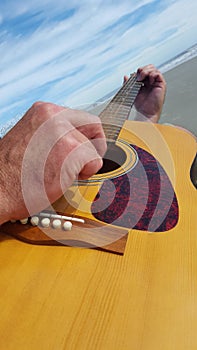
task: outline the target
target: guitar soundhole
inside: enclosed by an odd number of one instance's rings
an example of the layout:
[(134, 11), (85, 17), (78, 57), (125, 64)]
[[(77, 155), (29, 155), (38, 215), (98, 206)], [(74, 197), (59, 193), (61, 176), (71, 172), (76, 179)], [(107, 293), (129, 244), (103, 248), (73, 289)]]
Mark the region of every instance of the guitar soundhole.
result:
[(122, 149), (112, 142), (111, 141), (108, 145), (107, 150), (103, 159), (103, 165), (101, 169), (99, 170), (97, 174), (103, 174), (108, 172), (113, 171), (117, 169), (122, 165), (123, 165), (126, 160), (126, 155), (123, 149)]

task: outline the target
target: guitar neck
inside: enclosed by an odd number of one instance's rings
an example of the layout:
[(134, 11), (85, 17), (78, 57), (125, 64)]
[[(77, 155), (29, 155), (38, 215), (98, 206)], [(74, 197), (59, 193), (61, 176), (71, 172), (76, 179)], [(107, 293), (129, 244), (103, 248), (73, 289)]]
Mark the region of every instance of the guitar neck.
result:
[(116, 141), (124, 123), (128, 118), (136, 97), (140, 89), (143, 84), (142, 82), (138, 82), (137, 79), (136, 73), (133, 73), (128, 80), (116, 94), (110, 102), (103, 111), (99, 115), (102, 121), (103, 127), (107, 140), (111, 140)]

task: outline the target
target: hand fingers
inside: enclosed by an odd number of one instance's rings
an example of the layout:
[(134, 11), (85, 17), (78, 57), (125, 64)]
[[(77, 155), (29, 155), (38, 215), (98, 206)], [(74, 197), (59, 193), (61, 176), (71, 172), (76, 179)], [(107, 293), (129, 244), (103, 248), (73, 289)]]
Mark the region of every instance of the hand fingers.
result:
[(148, 79), (148, 80), (151, 86), (157, 83), (160, 84), (164, 84), (165, 86), (165, 81), (160, 71), (156, 69), (154, 65), (151, 64), (140, 68), (138, 68), (137, 73), (137, 77), (138, 81), (143, 81)]
[(107, 146), (106, 145), (106, 141), (100, 118), (83, 111), (74, 110), (68, 109), (66, 109), (66, 110), (59, 113), (54, 117), (59, 119), (63, 118), (63, 120), (65, 119), (71, 123), (74, 127), (75, 128), (93, 144), (100, 156), (102, 156), (105, 154)]
[[(76, 129), (80, 131), (83, 135), (92, 141), (99, 139), (100, 140), (96, 145), (99, 155), (103, 156), (106, 151), (106, 146), (105, 135), (102, 126), (100, 118), (84, 111), (81, 111), (63, 107), (50, 103), (39, 103), (33, 104), (37, 110), (37, 114), (46, 115), (47, 113), (47, 118), (51, 120), (52, 123), (54, 123), (54, 128), (57, 127), (57, 124), (64, 125), (65, 131), (70, 131), (71, 127)], [(67, 123), (71, 124), (70, 125), (69, 129)]]
[[(88, 133), (88, 126), (90, 125), (95, 126), (96, 124), (99, 125), (101, 124), (100, 118), (85, 111), (77, 110), (65, 107), (59, 106), (55, 104), (51, 103), (46, 103), (36, 102), (34, 105), (38, 108), (42, 108), (47, 111), (52, 116), (61, 116), (71, 123), (76, 129), (81, 128), (81, 130), (83, 130), (82, 128), (85, 127), (84, 130), (87, 134), (87, 138), (89, 136)], [(98, 131), (101, 132), (101, 126)], [(87, 126), (87, 131), (86, 129)], [(104, 136), (103, 132), (102, 133)]]
[(85, 164), (85, 165), (79, 174), (79, 180), (82, 180), (90, 178), (92, 176), (97, 173), (102, 166), (103, 164), (103, 162), (101, 158), (98, 158), (91, 160)]
[[(166, 84), (163, 76), (159, 70), (157, 70), (155, 66), (151, 64), (150, 64), (143, 67), (138, 68), (137, 73), (137, 80), (140, 81), (144, 81), (146, 84), (146, 82), (151, 85), (153, 85), (158, 84), (159, 86), (164, 85), (162, 86), (166, 86)], [(128, 80), (129, 79), (128, 76), (124, 76), (123, 84), (125, 84)]]
[[(71, 131), (69, 136), (70, 140), (68, 142), (68, 134), (65, 138), (65, 147), (70, 142), (72, 149), (69, 153), (66, 153), (66, 156), (64, 150), (62, 154), (62, 159), (60, 160), (59, 169), (61, 169), (61, 184), (63, 189), (68, 187), (75, 179), (86, 179), (95, 174), (101, 167), (103, 163), (102, 159), (93, 144), (83, 135), (75, 129), (72, 133)], [(63, 144), (61, 140), (61, 145)]]

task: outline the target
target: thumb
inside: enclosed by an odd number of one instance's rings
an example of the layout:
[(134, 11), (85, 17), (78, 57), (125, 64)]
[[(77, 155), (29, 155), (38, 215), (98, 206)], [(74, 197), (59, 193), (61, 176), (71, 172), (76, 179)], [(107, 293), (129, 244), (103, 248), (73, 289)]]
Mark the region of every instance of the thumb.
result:
[(85, 165), (79, 174), (79, 179), (83, 180), (86, 179), (87, 179), (97, 173), (100, 168), (102, 167), (103, 163), (102, 159), (101, 159), (98, 154), (98, 158), (92, 160), (85, 164)]
[(96, 173), (102, 166), (103, 162), (101, 157), (94, 146), (91, 141), (87, 140), (87, 141), (82, 143), (73, 149), (66, 157), (63, 163), (61, 170), (60, 178), (62, 190), (66, 189), (70, 185), (71, 185), (74, 180), (81, 179), (86, 179), (90, 177)]
[(123, 85), (127, 82), (129, 78), (127, 78), (129, 77), (125, 75), (123, 79)]

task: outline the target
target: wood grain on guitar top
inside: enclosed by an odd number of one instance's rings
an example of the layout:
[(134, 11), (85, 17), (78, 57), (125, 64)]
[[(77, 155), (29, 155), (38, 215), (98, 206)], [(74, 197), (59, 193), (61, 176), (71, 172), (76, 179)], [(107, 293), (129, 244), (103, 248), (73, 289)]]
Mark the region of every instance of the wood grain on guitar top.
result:
[[(1, 234), (0, 257), (1, 276), (0, 280), (1, 296), (0, 302), (1, 312), (0, 328), (1, 348), (10, 350), (23, 349), (33, 350), (38, 349), (142, 349), (150, 350), (185, 349), (195, 350), (197, 346), (196, 326), (197, 322), (196, 299), (197, 292), (196, 209), (196, 191), (190, 180), (189, 172), (196, 152), (196, 143), (194, 139), (182, 131), (170, 127), (156, 126), (152, 127), (139, 123), (127, 123), (123, 138), (150, 152), (149, 142), (152, 138), (152, 153), (161, 163), (174, 187), (179, 205), (179, 219), (177, 224), (172, 230), (162, 233), (151, 233), (134, 229), (129, 234), (124, 257), (90, 249), (78, 249), (71, 247), (39, 246), (26, 244), (6, 235)], [(163, 141), (169, 150), (167, 155), (162, 149)], [(174, 171), (169, 163), (169, 159), (173, 163)], [(162, 142), (153, 134), (160, 135)]]
[[(197, 193), (190, 179), (190, 169), (196, 153), (196, 140), (185, 132), (169, 126), (151, 125), (139, 122), (126, 122), (121, 132), (120, 137), (152, 154), (159, 162), (167, 175), (176, 195), (179, 208), (179, 216), (177, 224), (170, 230), (163, 232), (152, 232), (135, 229), (130, 230), (124, 255), (122, 256), (95, 250), (70, 247), (40, 246), (23, 243), (8, 235), (1, 233), (0, 256), (0, 307), (1, 311), (0, 330), (1, 348), (8, 350), (26, 349), (30, 350), (39, 349), (110, 349), (177, 350), (196, 350), (197, 346), (196, 326), (197, 322), (197, 278), (197, 228), (196, 215)], [(67, 204), (64, 197), (56, 203), (55, 209), (63, 211)], [(96, 194), (88, 190), (85, 195), (91, 204)], [(76, 215), (81, 215), (84, 210), (76, 209)], [(90, 210), (87, 218), (93, 218)]]

